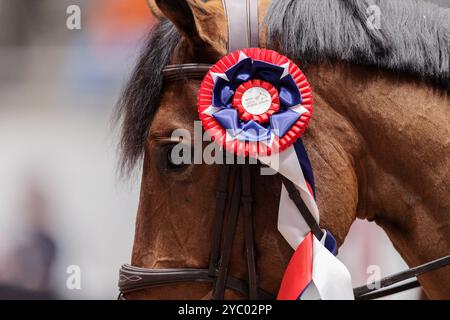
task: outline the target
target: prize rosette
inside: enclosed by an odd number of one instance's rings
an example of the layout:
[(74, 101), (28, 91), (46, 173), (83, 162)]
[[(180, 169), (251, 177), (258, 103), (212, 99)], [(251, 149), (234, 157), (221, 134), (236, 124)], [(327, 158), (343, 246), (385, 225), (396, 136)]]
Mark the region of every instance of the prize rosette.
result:
[(222, 145), (229, 151), (241, 156), (265, 156), (275, 152), (283, 151), (294, 143), (304, 132), (311, 118), (313, 109), (313, 100), (310, 86), (305, 76), (295, 63), (286, 57), (272, 50), (253, 48), (235, 51), (223, 57), (212, 67), (203, 80), (198, 95), (198, 112), (204, 128), (214, 141)]
[[(236, 155), (258, 158), (261, 163), (273, 169), (290, 181), (303, 202), (303, 207), (294, 202), (283, 182), (281, 188), (277, 227), (283, 237), (295, 252), (290, 260), (282, 280), (277, 298), (282, 300), (313, 299), (354, 299), (351, 278), (347, 269), (336, 257), (336, 242), (329, 231), (322, 230), (323, 234), (313, 233), (310, 219), (314, 219), (316, 226), (320, 225), (320, 216), (315, 197), (315, 189), (313, 171), (306, 150), (300, 137), (307, 127), (313, 112), (313, 99), (310, 86), (304, 74), (292, 61), (277, 52), (265, 49), (251, 48), (232, 52), (218, 61), (208, 72), (202, 82), (198, 96), (198, 112), (204, 128), (214, 141)], [(307, 222), (305, 216), (311, 217)]]

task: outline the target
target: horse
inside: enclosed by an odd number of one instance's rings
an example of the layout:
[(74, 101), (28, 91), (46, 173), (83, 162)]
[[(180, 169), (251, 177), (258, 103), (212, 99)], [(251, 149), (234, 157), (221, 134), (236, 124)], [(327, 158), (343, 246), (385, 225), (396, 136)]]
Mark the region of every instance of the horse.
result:
[[(429, 3), (414, 0), (377, 2), (349, 0), (295, 0), (276, 1), (260, 0), (259, 5), (260, 47), (275, 50), (295, 61), (307, 76), (313, 90), (315, 107), (313, 119), (302, 138), (315, 171), (317, 201), (321, 217), (320, 226), (332, 232), (339, 246), (343, 243), (351, 225), (357, 218), (376, 222), (386, 233), (410, 268), (448, 254), (450, 250), (450, 63), (450, 11)], [(163, 83), (161, 73), (165, 65), (185, 63), (214, 63), (227, 53), (227, 21), (221, 1), (179, 0), (149, 1), (162, 19), (150, 32), (142, 53), (118, 104), (117, 120), (121, 122), (121, 171), (128, 175), (138, 164), (142, 164), (142, 179), (131, 262), (133, 266), (149, 268), (207, 267), (212, 238), (211, 230), (220, 165), (194, 164), (174, 164), (168, 155), (174, 146), (171, 133), (180, 127), (194, 134), (193, 122), (198, 119), (196, 101), (201, 80), (191, 79)], [(279, 176), (263, 176), (254, 173), (254, 234), (260, 288), (275, 295), (282, 277), (293, 251), (277, 231), (277, 213), (281, 184)], [(211, 284), (194, 282), (139, 290), (125, 294), (127, 299), (205, 299), (211, 296)], [(449, 266), (417, 278), (430, 299), (450, 299), (450, 270)], [(231, 256), (230, 275), (243, 280), (247, 271), (242, 255), (244, 249), (243, 220), (239, 217)], [(378, 27), (368, 21), (377, 9), (380, 14)], [(243, 298), (240, 294), (228, 289), (224, 298)]]

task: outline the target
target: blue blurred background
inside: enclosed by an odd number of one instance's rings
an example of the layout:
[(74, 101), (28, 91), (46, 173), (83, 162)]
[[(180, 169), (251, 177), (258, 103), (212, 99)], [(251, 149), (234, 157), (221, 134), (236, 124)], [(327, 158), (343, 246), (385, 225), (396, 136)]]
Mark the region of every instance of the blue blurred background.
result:
[[(138, 171), (130, 180), (121, 180), (117, 173), (117, 132), (113, 127), (111, 121), (115, 103), (132, 68), (148, 31), (155, 22), (144, 0), (0, 0), (0, 298), (27, 298), (112, 299), (117, 296), (117, 276), (119, 265), (130, 260), (140, 179)], [(355, 284), (364, 284), (367, 278), (366, 267), (371, 264), (379, 265), (383, 276), (406, 267), (384, 234), (373, 224), (356, 222), (340, 254), (341, 258), (353, 274)], [(66, 27), (67, 9), (71, 4), (81, 7), (81, 30), (70, 30)], [(79, 267), (81, 288), (74, 288), (67, 284), (72, 266)], [(419, 298), (419, 291), (412, 291), (397, 297)], [(444, 6), (450, 7), (449, 0), (435, 0)]]

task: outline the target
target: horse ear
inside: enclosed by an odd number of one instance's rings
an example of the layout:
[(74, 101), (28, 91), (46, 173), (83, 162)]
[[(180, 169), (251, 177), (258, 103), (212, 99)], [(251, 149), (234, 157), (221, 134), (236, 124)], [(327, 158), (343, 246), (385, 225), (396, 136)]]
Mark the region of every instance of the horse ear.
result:
[(219, 53), (223, 54), (226, 53), (226, 22), (221, 0), (211, 0), (207, 1), (197, 0), (154, 0), (162, 13), (168, 19), (176, 26), (180, 33), (190, 41), (197, 47), (201, 47), (205, 45), (214, 49)]
[(159, 20), (163, 20), (161, 19), (165, 16), (163, 14), (157, 5), (155, 1), (156, 0), (147, 0), (150, 10), (154, 17), (155, 17)]

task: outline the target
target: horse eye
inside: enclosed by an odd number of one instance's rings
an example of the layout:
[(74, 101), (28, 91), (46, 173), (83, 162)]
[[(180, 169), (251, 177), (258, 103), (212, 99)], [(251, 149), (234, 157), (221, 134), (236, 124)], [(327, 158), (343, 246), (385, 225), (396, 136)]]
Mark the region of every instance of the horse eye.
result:
[(174, 149), (175, 145), (171, 145), (167, 147), (166, 152), (167, 169), (172, 170), (179, 170), (184, 168), (188, 166), (188, 164), (183, 161), (184, 155), (183, 149), (177, 151), (174, 155), (173, 151), (173, 147)]

